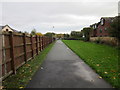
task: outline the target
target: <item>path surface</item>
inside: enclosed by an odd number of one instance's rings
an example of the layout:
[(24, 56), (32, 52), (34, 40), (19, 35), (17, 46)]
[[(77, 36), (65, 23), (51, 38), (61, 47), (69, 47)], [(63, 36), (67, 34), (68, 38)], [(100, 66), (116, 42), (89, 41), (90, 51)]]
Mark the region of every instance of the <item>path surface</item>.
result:
[(39, 68), (35, 75), (34, 75), (32, 79), (27, 86), (27, 88), (110, 88), (111, 86), (102, 79), (98, 79), (99, 75), (98, 75), (87, 65), (74, 53), (61, 41), (59, 39), (55, 44), (51, 50), (48, 54), (45, 60), (42, 65), (43, 68)]

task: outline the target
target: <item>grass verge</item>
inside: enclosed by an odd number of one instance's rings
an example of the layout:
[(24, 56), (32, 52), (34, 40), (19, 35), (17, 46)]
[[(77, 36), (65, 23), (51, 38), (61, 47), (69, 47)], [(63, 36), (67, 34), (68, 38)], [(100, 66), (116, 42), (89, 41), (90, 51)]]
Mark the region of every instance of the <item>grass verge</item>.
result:
[(2, 84), (4, 86), (2, 87), (9, 88), (25, 88), (28, 83), (31, 79), (34, 74), (40, 66), (42, 63), (47, 54), (50, 50), (52, 47), (54, 43), (53, 43), (49, 45), (41, 52), (40, 53), (40, 54), (33, 59), (29, 61), (17, 70), (17, 71), (16, 75), (13, 74), (8, 77), (4, 80)]
[(82, 59), (91, 67), (102, 77), (114, 87), (119, 88), (120, 88), (119, 82), (120, 80), (120, 74), (119, 69), (120, 71), (119, 67), (120, 67), (118, 64), (119, 63), (118, 60), (118, 52), (120, 52), (120, 50), (118, 50), (118, 49), (107, 45), (103, 45), (89, 42), (85, 42), (77, 40), (63, 40), (64, 43), (71, 49)]

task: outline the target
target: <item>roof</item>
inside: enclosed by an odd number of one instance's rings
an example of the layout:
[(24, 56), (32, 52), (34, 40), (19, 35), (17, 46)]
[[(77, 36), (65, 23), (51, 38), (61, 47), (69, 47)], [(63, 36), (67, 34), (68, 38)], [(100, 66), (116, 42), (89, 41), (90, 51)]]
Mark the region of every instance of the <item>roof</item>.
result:
[(4, 26), (0, 26), (0, 30), (2, 30), (5, 26), (7, 26), (12, 30), (14, 31), (12, 32), (20, 32), (17, 30), (13, 29), (8, 25), (6, 25)]
[(104, 19), (110, 22), (116, 17), (103, 17), (100, 19)]
[(113, 17), (102, 17), (100, 18), (111, 19), (115, 17)]

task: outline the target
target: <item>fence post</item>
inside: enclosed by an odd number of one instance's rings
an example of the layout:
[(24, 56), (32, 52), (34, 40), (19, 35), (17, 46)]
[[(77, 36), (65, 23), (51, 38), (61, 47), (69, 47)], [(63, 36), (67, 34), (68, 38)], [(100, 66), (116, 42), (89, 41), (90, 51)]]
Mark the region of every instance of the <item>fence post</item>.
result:
[(46, 37), (44, 37), (44, 49), (46, 46)]
[(13, 73), (16, 74), (16, 67), (15, 69), (16, 65), (15, 67), (15, 62), (14, 49), (14, 37), (12, 32), (10, 32), (10, 41), (11, 49), (11, 53), (12, 65)]
[(36, 34), (36, 44), (37, 52), (37, 56), (39, 53), (39, 49), (38, 42), (39, 44), (38, 40), (38, 36)]
[(44, 37), (42, 35), (42, 51), (44, 48)]
[(49, 45), (50, 43), (50, 36), (49, 38)]
[(24, 51), (25, 63), (27, 62), (27, 55), (26, 48), (27, 50), (26, 43), (26, 35), (27, 34), (23, 33), (24, 45)]
[(51, 36), (51, 42), (50, 43), (54, 42), (53, 41), (53, 38)]
[(44, 49), (46, 46), (46, 35), (44, 38)]
[(40, 37), (41, 39), (41, 52), (42, 50), (42, 36)]
[(39, 49), (41, 52), (41, 36), (39, 36)]
[(34, 58), (34, 54), (33, 47), (33, 36), (31, 34), (31, 42), (32, 54), (32, 58)]
[(45, 35), (43, 38), (43, 50), (45, 47)]
[(49, 42), (48, 40), (48, 36), (47, 38), (47, 46)]
[(46, 46), (46, 36), (45, 38), (45, 48)]

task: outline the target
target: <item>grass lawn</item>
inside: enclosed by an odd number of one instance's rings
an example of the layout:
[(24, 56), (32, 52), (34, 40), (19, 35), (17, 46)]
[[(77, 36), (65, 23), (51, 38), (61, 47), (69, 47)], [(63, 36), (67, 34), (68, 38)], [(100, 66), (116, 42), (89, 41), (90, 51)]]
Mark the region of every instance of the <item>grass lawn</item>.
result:
[(13, 75), (13, 74), (4, 80), (2, 84), (3, 84), (3, 87), (8, 88), (25, 88), (27, 84), (31, 79), (34, 74), (40, 66), (42, 63), (47, 54), (50, 50), (52, 47), (54, 43), (51, 44), (47, 47), (41, 52), (40, 53), (40, 54), (33, 59), (29, 61), (17, 70), (17, 74), (15, 75)]
[(120, 71), (119, 71), (120, 69), (118, 67), (118, 50), (120, 53), (120, 50), (119, 50), (116, 48), (110, 46), (98, 44), (89, 42), (85, 42), (77, 40), (63, 40), (64, 43), (70, 48), (82, 59), (91, 67), (103, 78), (108, 82), (114, 87), (118, 88), (119, 87), (120, 89), (120, 83), (117, 82), (120, 81)]

